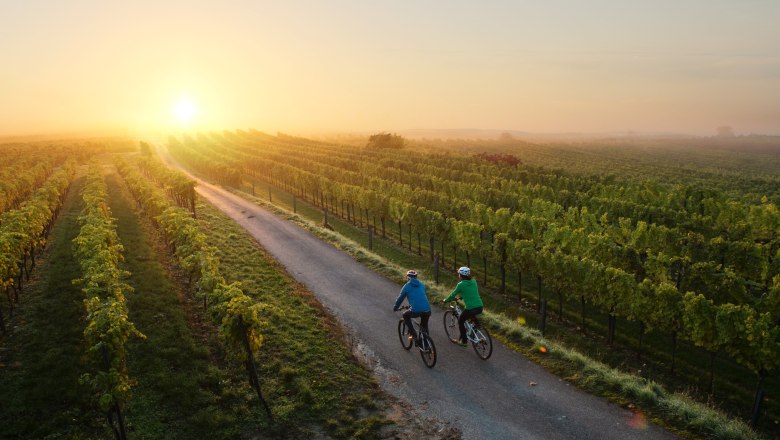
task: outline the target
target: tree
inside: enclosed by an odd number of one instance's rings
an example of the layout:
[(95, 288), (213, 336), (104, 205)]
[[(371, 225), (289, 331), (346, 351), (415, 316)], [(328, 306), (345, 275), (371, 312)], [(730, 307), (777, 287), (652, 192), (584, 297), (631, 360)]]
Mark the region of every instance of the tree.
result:
[(721, 138), (730, 138), (735, 136), (734, 132), (733, 127), (729, 126), (720, 126), (718, 127), (717, 128), (717, 136)]
[(152, 151), (151, 145), (148, 143), (140, 140), (139, 149), (142, 156), (150, 156)]
[(509, 132), (502, 132), (499, 136), (498, 140), (499, 139), (501, 141), (511, 141), (515, 139), (515, 137)]
[(374, 135), (370, 136), (366, 148), (387, 149), (403, 149), (407, 141), (401, 135), (382, 132)]

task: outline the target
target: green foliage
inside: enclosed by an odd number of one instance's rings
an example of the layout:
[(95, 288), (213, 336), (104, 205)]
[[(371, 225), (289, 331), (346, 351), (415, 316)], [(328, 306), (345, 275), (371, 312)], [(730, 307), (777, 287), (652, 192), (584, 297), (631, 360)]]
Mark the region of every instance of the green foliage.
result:
[[(567, 296), (598, 306), (603, 312), (661, 329), (710, 351), (724, 348), (721, 341), (729, 339), (729, 355), (750, 369), (758, 365), (750, 360), (752, 330), (746, 326), (729, 328), (715, 324), (715, 315), (732, 313), (729, 308), (736, 307), (749, 319), (750, 311), (777, 310), (771, 283), (780, 269), (779, 217), (777, 207), (777, 173), (755, 187), (770, 190), (774, 196), (742, 198), (694, 180), (690, 182), (654, 180), (610, 173), (574, 174), (566, 170), (530, 165), (525, 160), (515, 168), (474, 160), (470, 155), (420, 151), (413, 161), (391, 149), (359, 149), (306, 140), (275, 137), (254, 132), (171, 141), (173, 151), (180, 151), (178, 144), (186, 143), (195, 157), (210, 158), (215, 164), (199, 168), (205, 174), (216, 172), (222, 163), (239, 167), (246, 176), (280, 187), (333, 213), (346, 204), (370, 216), (396, 221), (400, 241), (416, 232), (438, 240), (468, 257), (485, 257), (487, 263), (506, 263), (519, 271), (530, 272), (544, 279), (545, 284)], [(437, 212), (444, 221), (431, 221)]]
[(268, 317), (263, 315), (264, 311), (275, 311), (266, 304), (257, 303), (241, 291), (239, 281), (227, 284), (222, 280), (208, 295), (208, 301), (210, 305), (209, 312), (213, 321), (219, 324), (219, 331), (234, 353), (245, 359), (246, 353), (243, 349), (243, 333), (247, 332), (248, 341), (252, 353), (259, 352), (263, 342), (263, 329), (268, 326)]
[(718, 330), (716, 321), (717, 309), (712, 300), (706, 299), (703, 295), (687, 292), (683, 299), (683, 320), (691, 340), (697, 345), (704, 348), (709, 351), (713, 352), (719, 350), (721, 343), (721, 339), (718, 334)]
[(30, 199), (21, 204), (18, 209), (9, 210), (0, 215), (0, 288), (5, 288), (12, 285), (18, 287), (20, 280), (14, 280), (27, 260), (31, 257), (35, 249), (43, 247), (46, 241), (45, 233), (50, 226), (54, 216), (62, 204), (63, 197), (74, 177), (75, 169), (75, 162), (71, 160), (66, 163), (46, 180), (44, 184), (33, 193)]
[[(163, 231), (167, 241), (172, 245), (180, 264), (198, 283), (198, 295), (205, 298), (209, 307), (209, 314), (218, 327), (232, 353), (241, 358), (247, 356), (243, 349), (243, 331), (247, 332), (253, 353), (260, 349), (262, 342), (262, 329), (266, 324), (260, 312), (265, 307), (255, 303), (241, 291), (239, 283), (226, 283), (219, 271), (219, 261), (215, 254), (215, 250), (206, 244), (205, 235), (200, 231), (195, 219), (184, 209), (170, 204), (160, 190), (148, 181), (126, 161), (119, 159), (117, 163), (117, 168), (140, 204), (146, 208)], [(152, 167), (147, 160), (145, 167)], [(243, 325), (239, 325), (239, 320), (243, 320)]]
[(20, 301), (22, 305), (11, 322), (13, 327), (2, 338), (2, 361), (4, 365), (0, 374), (0, 399), (3, 403), (3, 409), (0, 413), (0, 427), (4, 438), (98, 438), (107, 433), (102, 426), (103, 419), (95, 419), (94, 405), (89, 400), (91, 390), (78, 384), (79, 376), (84, 373), (84, 358), (83, 323), (84, 309), (81, 290), (70, 281), (80, 276), (79, 266), (72, 252), (72, 240), (79, 232), (76, 216), (79, 204), (77, 191), (84, 180), (75, 178), (47, 240), (45, 254), (36, 267), (35, 276)]
[(733, 358), (757, 373), (763, 373), (780, 370), (780, 328), (776, 323), (776, 318), (768, 313), (760, 314), (750, 307), (727, 304), (717, 310), (716, 320), (720, 342)]
[(170, 269), (164, 265), (171, 261), (166, 255), (165, 248), (156, 243), (161, 236), (149, 227), (117, 174), (109, 169), (106, 178), (112, 214), (116, 219), (117, 231), (127, 257), (123, 267), (132, 273), (126, 280), (138, 293), (126, 296), (131, 319), (138, 329), (146, 335), (147, 339), (130, 341), (129, 347), (128, 368), (137, 383), (133, 388), (133, 398), (122, 407), (127, 421), (131, 425), (133, 438), (175, 439), (180, 438), (199, 438), (205, 434), (214, 439), (233, 439), (258, 430), (252, 402), (245, 399), (246, 379), (241, 365), (222, 362), (224, 348), (207, 323), (202, 323), (191, 313), (199, 307), (198, 300), (181, 296), (178, 290), (184, 286), (180, 277), (171, 277)]
[[(497, 311), (491, 307), (483, 314), (494, 335), (502, 335), (502, 340), (514, 349), (525, 353), (579, 386), (593, 393), (615, 399), (623, 405), (628, 400), (639, 403), (638, 407), (647, 415), (655, 420), (662, 419), (670, 425), (691, 433), (699, 434), (708, 438), (749, 439), (759, 439), (758, 435), (744, 423), (701, 403), (695, 402), (686, 394), (673, 393), (650, 381), (609, 367), (555, 341), (540, 339), (539, 332)], [(334, 222), (334, 226), (342, 234), (335, 234), (261, 199), (246, 196), (253, 201), (298, 224), (349, 253), (357, 260), (390, 277), (402, 272), (402, 267), (394, 264), (400, 257), (417, 263), (406, 255), (393, 254), (393, 261), (387, 261), (373, 253), (366, 255), (365, 250), (344, 236), (359, 238), (360, 232)], [(664, 298), (673, 312), (668, 319), (664, 314), (659, 319), (659, 327), (672, 329), (680, 327), (682, 296), (674, 285), (666, 283), (655, 294), (660, 298)], [(443, 298), (450, 291), (446, 287), (429, 285), (429, 293)], [(294, 370), (283, 367), (279, 373), (284, 381), (294, 381)], [(584, 274), (588, 273), (591, 262), (584, 258), (580, 263)], [(548, 348), (545, 357), (537, 357), (540, 344)], [(333, 419), (330, 424), (335, 430), (339, 425), (339, 420)], [(383, 248), (381, 255), (391, 252), (392, 248)], [(241, 249), (234, 249), (235, 254), (243, 255)], [(521, 250), (525, 244), (518, 240)], [(537, 255), (536, 251), (528, 251), (532, 255)], [(653, 283), (644, 283), (645, 288)], [(415, 265), (411, 263), (402, 266)]]
[(122, 402), (128, 400), (134, 381), (130, 379), (126, 366), (128, 340), (132, 337), (145, 338), (128, 318), (125, 295), (133, 289), (121, 280), (130, 274), (119, 269), (118, 265), (122, 258), (122, 248), (115, 231), (114, 220), (107, 205), (107, 192), (102, 173), (102, 167), (94, 161), (90, 166), (87, 182), (81, 193), (84, 205), (79, 221), (82, 226), (79, 234), (74, 240), (74, 254), (80, 263), (82, 278), (73, 281), (80, 285), (86, 298), (85, 302), (87, 324), (84, 333), (90, 355), (97, 371), (85, 373), (79, 381), (90, 384), (101, 408), (106, 411), (117, 401)]
[(405, 148), (406, 140), (401, 135), (382, 132), (370, 136), (366, 148), (379, 149), (393, 149), (397, 150)]
[(195, 181), (182, 173), (170, 169), (160, 161), (158, 157), (151, 154), (145, 157), (141, 157), (138, 161), (138, 166), (142, 172), (164, 190), (169, 197), (175, 201), (178, 206), (191, 210), (194, 214), (195, 194)]
[(176, 158), (191, 167), (204, 173), (211, 179), (221, 184), (237, 187), (241, 183), (240, 168), (240, 162), (235, 158), (220, 155), (219, 160), (213, 160), (212, 154), (220, 154), (209, 148), (201, 149), (201, 144), (189, 137), (185, 137), (183, 143), (174, 138), (169, 139), (169, 150)]

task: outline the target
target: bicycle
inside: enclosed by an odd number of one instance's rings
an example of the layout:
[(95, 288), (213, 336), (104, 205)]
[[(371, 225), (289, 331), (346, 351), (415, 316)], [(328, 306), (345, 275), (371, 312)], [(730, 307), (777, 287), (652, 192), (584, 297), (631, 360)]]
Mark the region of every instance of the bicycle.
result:
[[(420, 354), (425, 365), (429, 368), (433, 368), (436, 363), (437, 355), (435, 345), (433, 341), (427, 333), (428, 332), (421, 329), (418, 319), (411, 319), (416, 330), (417, 336), (416, 341), (409, 338), (410, 334), (406, 325), (405, 320), (401, 318), (398, 325), (398, 333), (401, 344), (405, 350), (410, 350), (415, 341), (420, 351)], [(411, 307), (407, 306), (399, 307), (399, 310), (407, 310)]]
[[(474, 316), (464, 322), (466, 333), (466, 338), (470, 341), (475, 352), (482, 360), (486, 360), (491, 356), (493, 348), (492, 340), (488, 331), (479, 322)], [(458, 324), (458, 319), (463, 310), (457, 300), (444, 315), (444, 327), (447, 335), (451, 342), (458, 343), (460, 335)]]

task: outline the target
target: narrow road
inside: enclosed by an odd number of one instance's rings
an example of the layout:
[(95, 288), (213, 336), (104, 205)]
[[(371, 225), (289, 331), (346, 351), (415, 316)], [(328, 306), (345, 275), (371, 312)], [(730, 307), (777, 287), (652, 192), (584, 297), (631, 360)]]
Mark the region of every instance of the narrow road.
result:
[(358, 339), (361, 350), (368, 356), (385, 391), (409, 402), (431, 416), (445, 421), (460, 429), (465, 439), (675, 439), (674, 435), (657, 426), (637, 419), (632, 412), (581, 391), (494, 340), (493, 356), (487, 361), (480, 360), (471, 348), (463, 349), (449, 342), (445, 335), (442, 322), (443, 310), (434, 308), (429, 327), (438, 351), (438, 361), (433, 369), (425, 368), (417, 350), (403, 351), (398, 340), (397, 325), (400, 314), (392, 312), (392, 306), (400, 288), (398, 284), (364, 267), (345, 254), (299, 227), (221, 188), (198, 180), (197, 192), (241, 225), (300, 282), (304, 284)]

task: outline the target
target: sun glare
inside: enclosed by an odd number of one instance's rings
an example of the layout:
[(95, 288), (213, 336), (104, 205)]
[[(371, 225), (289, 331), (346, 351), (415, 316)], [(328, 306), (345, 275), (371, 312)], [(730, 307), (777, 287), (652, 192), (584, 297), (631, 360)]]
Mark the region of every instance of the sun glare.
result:
[(174, 111), (176, 118), (180, 124), (187, 124), (193, 122), (194, 119), (197, 113), (197, 108), (195, 104), (190, 100), (186, 98), (181, 98), (176, 104)]

